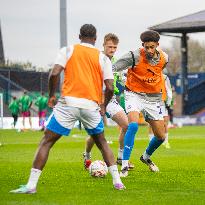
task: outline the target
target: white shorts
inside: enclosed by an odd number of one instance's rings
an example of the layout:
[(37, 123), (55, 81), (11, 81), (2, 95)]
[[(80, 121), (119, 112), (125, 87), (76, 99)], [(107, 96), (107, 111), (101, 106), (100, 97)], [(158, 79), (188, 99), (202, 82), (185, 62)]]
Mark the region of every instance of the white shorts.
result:
[(73, 107), (69, 106), (63, 101), (58, 101), (58, 102), (53, 109), (53, 112), (49, 117), (46, 124), (46, 128), (56, 133), (63, 135), (68, 135), (73, 127), (76, 121), (81, 121), (85, 129), (89, 135), (99, 134), (103, 132), (104, 128), (104, 127), (101, 115), (100, 116), (99, 110), (95, 110), (95, 111), (82, 108)]
[(148, 100), (143, 96), (137, 93), (136, 93), (129, 91), (125, 91), (125, 104), (126, 112), (128, 113), (133, 111), (142, 112), (146, 121), (149, 120), (163, 120), (162, 105), (161, 101), (152, 101)]
[(164, 117), (170, 116), (168, 114), (168, 111), (165, 105), (165, 102), (162, 102), (162, 112)]
[(106, 115), (111, 118), (116, 114), (119, 112), (123, 111), (124, 113), (124, 110), (117, 101), (116, 98), (112, 98), (110, 102), (108, 104), (106, 108)]

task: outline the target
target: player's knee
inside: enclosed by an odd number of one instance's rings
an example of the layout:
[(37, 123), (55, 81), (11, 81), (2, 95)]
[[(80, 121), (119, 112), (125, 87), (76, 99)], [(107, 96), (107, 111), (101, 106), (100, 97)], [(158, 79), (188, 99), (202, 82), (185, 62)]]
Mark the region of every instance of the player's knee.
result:
[(159, 134), (155, 134), (156, 138), (160, 139), (158, 140), (163, 140), (164, 142), (165, 138), (165, 133), (157, 133)]
[(126, 132), (128, 128), (128, 124), (125, 124), (121, 126), (123, 132)]

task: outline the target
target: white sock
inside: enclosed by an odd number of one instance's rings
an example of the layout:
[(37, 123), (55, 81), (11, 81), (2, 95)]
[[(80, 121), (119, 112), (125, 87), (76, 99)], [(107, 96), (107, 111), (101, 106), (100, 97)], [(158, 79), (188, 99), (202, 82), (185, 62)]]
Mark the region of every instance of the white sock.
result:
[(146, 150), (143, 154), (143, 159), (146, 160), (150, 158), (150, 154), (149, 156), (146, 152)]
[(113, 184), (119, 183), (123, 183), (122, 182), (120, 178), (118, 170), (117, 165), (113, 165), (109, 167), (108, 168), (108, 169), (110, 173), (112, 176), (113, 180)]
[(86, 152), (85, 150), (85, 156), (86, 160), (92, 159), (91, 158), (91, 152)]
[(32, 168), (30, 174), (30, 176), (28, 182), (26, 186), (28, 187), (26, 188), (32, 189), (36, 188), (38, 181), (42, 171), (38, 169)]
[(129, 160), (122, 160), (122, 164), (121, 171), (124, 167), (128, 167), (128, 164)]
[(165, 137), (164, 144), (168, 143), (168, 133), (165, 133)]
[(119, 147), (118, 152), (118, 159), (122, 159), (123, 157), (123, 153), (124, 149), (120, 149)]

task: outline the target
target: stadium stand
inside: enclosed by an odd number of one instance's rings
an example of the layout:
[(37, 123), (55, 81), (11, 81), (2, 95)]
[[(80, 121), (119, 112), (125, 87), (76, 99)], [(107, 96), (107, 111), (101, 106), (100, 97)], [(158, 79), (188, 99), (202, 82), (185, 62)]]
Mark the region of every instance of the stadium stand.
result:
[[(39, 96), (41, 92), (45, 92), (45, 94), (48, 90), (48, 77), (49, 73), (48, 72), (44, 72), (24, 71), (6, 68), (0, 68), (0, 90), (3, 94), (4, 102), (4, 117), (10, 116), (10, 112), (8, 110), (8, 105), (13, 95), (14, 96), (19, 97), (23, 95), (24, 90), (27, 90), (30, 97), (34, 100)], [(37, 109), (34, 105), (31, 107), (32, 115), (33, 116), (37, 116)]]

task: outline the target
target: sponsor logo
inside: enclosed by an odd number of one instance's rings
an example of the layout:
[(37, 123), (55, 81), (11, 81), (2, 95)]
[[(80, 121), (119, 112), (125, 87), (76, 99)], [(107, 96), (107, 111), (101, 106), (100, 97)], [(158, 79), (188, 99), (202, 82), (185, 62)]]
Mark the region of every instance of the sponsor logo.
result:
[(130, 149), (131, 149), (131, 147), (126, 145), (125, 148)]

